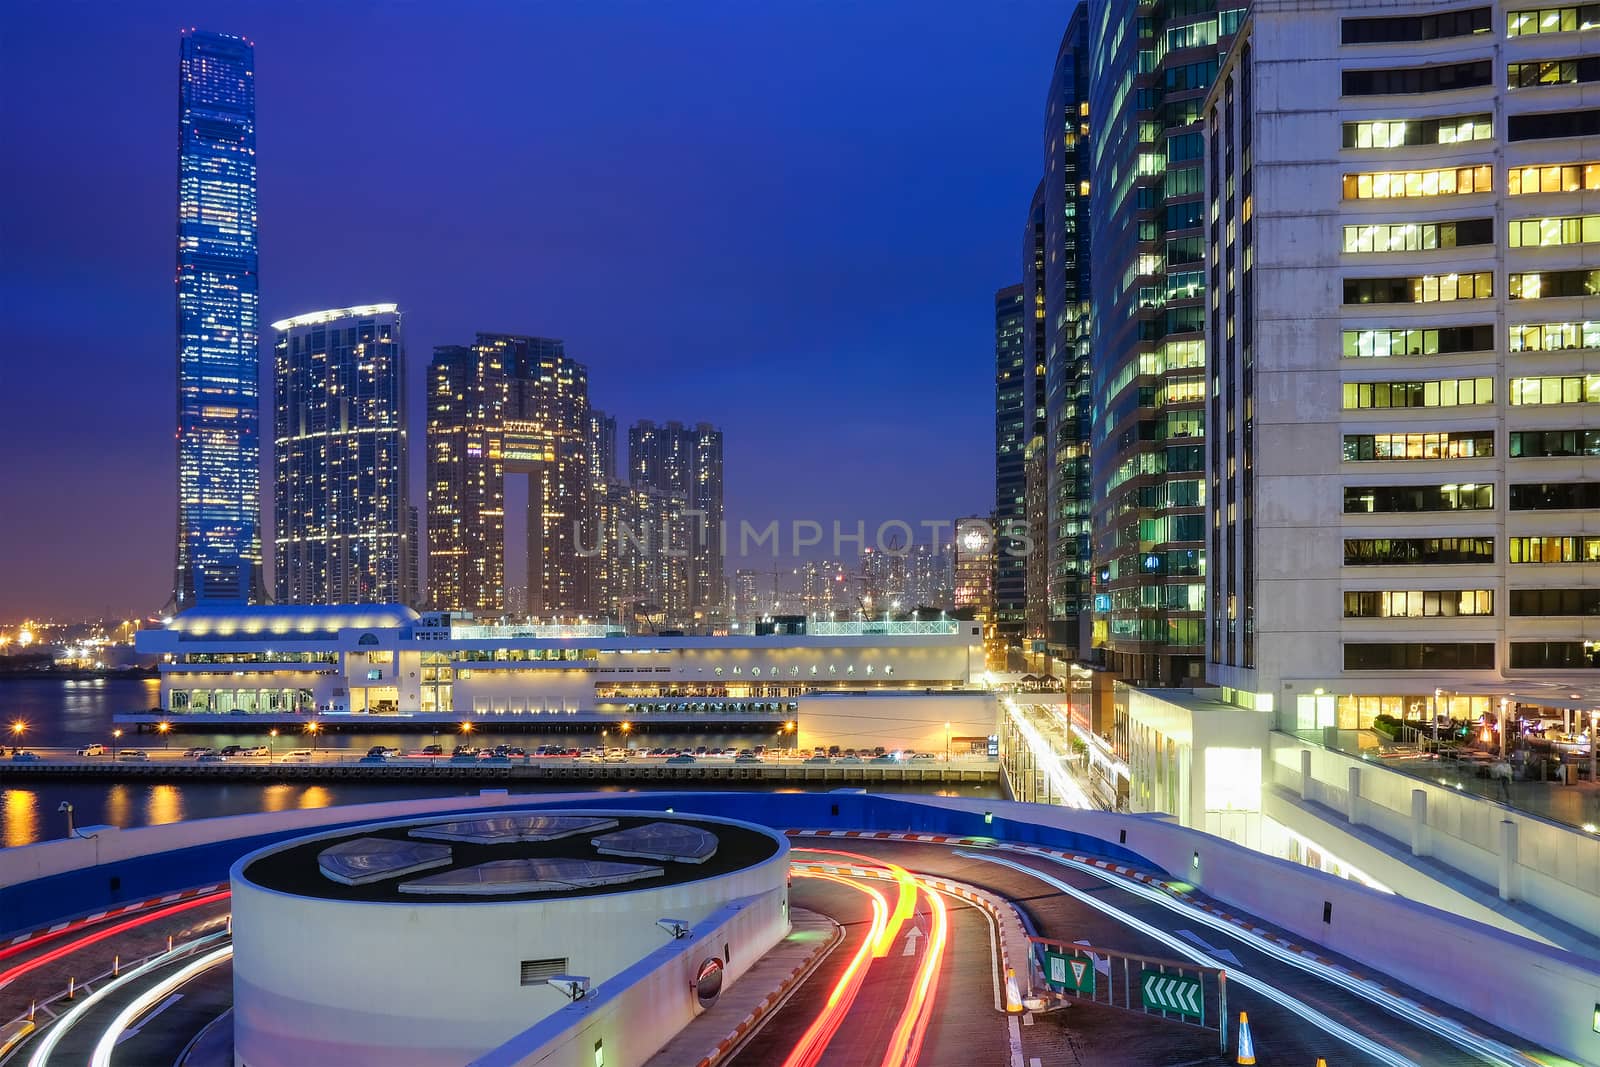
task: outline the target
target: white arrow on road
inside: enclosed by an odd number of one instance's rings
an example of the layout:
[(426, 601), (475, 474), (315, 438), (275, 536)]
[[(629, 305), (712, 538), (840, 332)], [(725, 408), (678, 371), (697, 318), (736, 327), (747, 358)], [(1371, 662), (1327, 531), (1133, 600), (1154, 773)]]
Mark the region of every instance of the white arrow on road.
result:
[(1189, 940), (1215, 958), (1222, 960), (1234, 967), (1242, 967), (1241, 962), (1237, 956), (1229, 950), (1217, 948), (1209, 944), (1194, 932), (1186, 929), (1174, 931), (1179, 936)]
[(907, 957), (912, 956), (917, 952), (918, 946), (918, 940), (922, 935), (921, 931), (914, 925), (908, 928), (906, 936), (905, 945), (902, 955)]

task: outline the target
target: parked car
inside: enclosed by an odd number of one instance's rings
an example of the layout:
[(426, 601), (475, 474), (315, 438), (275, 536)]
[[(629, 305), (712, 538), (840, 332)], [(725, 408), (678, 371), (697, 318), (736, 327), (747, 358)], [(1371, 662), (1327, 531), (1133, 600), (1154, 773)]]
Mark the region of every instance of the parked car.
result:
[(139, 762), (137, 761), (148, 761), (149, 757), (147, 751), (140, 749), (126, 748), (118, 751), (115, 757), (119, 760)]
[(899, 761), (895, 756), (888, 754), (874, 756), (869, 762), (873, 764), (897, 764)]
[(746, 752), (736, 757), (734, 762), (737, 764), (756, 764), (765, 762), (762, 758), (752, 753)]
[(247, 757), (252, 757), (269, 756), (271, 752), (269, 746), (263, 745), (257, 745), (253, 746), (247, 746), (242, 748), (239, 755)]
[(628, 761), (629, 757), (628, 753), (620, 750), (608, 752), (604, 758), (606, 763), (624, 763)]
[(222, 748), (219, 754), (225, 757), (240, 756), (244, 754), (244, 748), (239, 745), (229, 745)]
[(697, 762), (694, 755), (685, 752), (668, 757), (665, 761), (666, 764), (673, 765), (692, 764)]
[(443, 756), (443, 746), (439, 744), (431, 744), (423, 747), (420, 751), (423, 756)]
[(456, 745), (453, 751), (453, 756), (460, 757), (464, 756), (469, 757), (476, 757), (481, 751), (478, 747), (463, 745)]
[(295, 750), (287, 753), (283, 759), (284, 763), (310, 763), (313, 758), (313, 752), (310, 750)]
[(383, 765), (389, 762), (387, 758), (381, 753), (370, 754), (363, 756), (357, 761), (359, 764), (378, 765)]
[(853, 754), (848, 754), (839, 758), (835, 762), (841, 764), (848, 764), (859, 765), (863, 763), (862, 759), (858, 756)]
[(196, 762), (205, 764), (218, 763), (225, 763), (227, 758), (219, 753), (211, 752), (199, 755)]
[(11, 758), (13, 762), (37, 762), (41, 759), (37, 754), (26, 750), (20, 750), (14, 752)]
[(920, 752), (910, 754), (909, 760), (918, 762), (927, 761), (934, 761), (935, 757), (932, 753)]
[(215, 749), (208, 746), (195, 746), (184, 750), (183, 755), (186, 758), (197, 758), (204, 755), (215, 753)]
[(833, 759), (825, 755), (815, 755), (808, 758), (804, 761), (807, 764), (832, 764)]
[(496, 755), (491, 754), (480, 757), (477, 761), (478, 765), (499, 766), (510, 766), (512, 762), (510, 758), (506, 756)]
[(78, 748), (76, 752), (77, 756), (102, 756), (107, 755), (107, 749), (104, 744), (94, 743)]

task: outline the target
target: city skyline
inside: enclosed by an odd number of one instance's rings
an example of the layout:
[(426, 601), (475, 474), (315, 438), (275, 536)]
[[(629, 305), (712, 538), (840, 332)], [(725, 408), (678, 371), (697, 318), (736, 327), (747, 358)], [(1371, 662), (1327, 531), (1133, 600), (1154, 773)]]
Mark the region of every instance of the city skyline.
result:
[[(495, 187), (510, 216), (483, 215), (464, 178), (431, 164), (409, 178), (355, 157), (317, 152), (320, 103), (329, 98), (384, 115), (373, 94), (406, 101), (401, 79), (326, 74), (303, 81), (305, 15), (292, 11), (203, 26), (248, 37), (257, 46), (262, 250), (261, 322), (374, 299), (400, 302), (414, 354), (486, 327), (563, 336), (605, 384), (594, 401), (625, 424), (666, 414), (716, 424), (751, 450), (729, 456), (729, 523), (818, 515), (846, 521), (973, 513), (991, 497), (990, 410), (974, 399), (986, 391), (991, 328), (980, 294), (1014, 268), (1014, 244), (1002, 236), (1013, 195), (1029, 182), (1026, 146), (1036, 141), (1034, 51), (1022, 36), (953, 19), (919, 25), (910, 39), (892, 11), (856, 12), (856, 40), (833, 38), (818, 15), (783, 15), (795, 51), (754, 61), (748, 47), (773, 27), (730, 8), (667, 27), (716, 61), (705, 75), (677, 79), (675, 93), (641, 118), (625, 108), (650, 65), (532, 123), (522, 152), (555, 151), (576, 166), (538, 191)], [(2, 121), (9, 141), (47, 144), (58, 158), (56, 176), (7, 171), (8, 336), (38, 369), (9, 394), (8, 498), (18, 506), (1, 556), (7, 612), (46, 616), (155, 610), (168, 595), (172, 538), (170, 393), (171, 291), (157, 259), (172, 237), (152, 216), (171, 201), (171, 56), (176, 27), (196, 20), (175, 11), (166, 25), (112, 11), (77, 37), (94, 59), (82, 85)], [(60, 110), (109, 85), (122, 180), (73, 227), (44, 229), (15, 205), (47, 205), (88, 181), (94, 153), (64, 140)], [(530, 91), (477, 71), (458, 92), (484, 105), (475, 127), (377, 125), (403, 155), (473, 146)], [(677, 255), (677, 281), (630, 292), (639, 314), (618, 322), (598, 281), (613, 268), (598, 255), (618, 226), (630, 233), (635, 262), (652, 269)], [(585, 186), (618, 169), (622, 141), (677, 142), (688, 112), (709, 114), (702, 137), (660, 154), (656, 182), (618, 176), (610, 196)], [(729, 103), (727, 84), (779, 85), (820, 41), (839, 51), (802, 106), (759, 92)], [(956, 192), (975, 209), (935, 237), (904, 204), (903, 175), (937, 157), (941, 170), (918, 178), (916, 202)], [(9, 34), (6, 69), (21, 79), (40, 69), (60, 15), (40, 10)], [(68, 428), (43, 413), (35, 397), (61, 389), (86, 359), (107, 387)], [(931, 55), (971, 69), (940, 89), (939, 121), (905, 121), (916, 95), (908, 71)], [(782, 265), (692, 247), (698, 232), (740, 240), (734, 218), (793, 248)], [(446, 65), (463, 63), (472, 21), (446, 29), (420, 13), (413, 24), (385, 28), (398, 43), (428, 41)], [(992, 161), (975, 165), (930, 150), (956, 125), (986, 139), (997, 137), (992, 112), (1018, 111)], [(932, 264), (916, 294), (877, 292), (869, 282), (907, 255)], [(588, 42), (599, 27), (575, 13), (542, 13), (541, 32)], [(100, 311), (52, 331), (71, 285), (95, 290)], [(408, 427), (419, 433), (424, 357), (412, 358)], [(1053, 36), (1054, 10), (1039, 4), (1014, 14)], [(507, 235), (550, 251), (539, 258), (499, 251)], [(292, 255), (315, 235), (338, 249), (338, 257)], [(808, 442), (795, 451), (757, 448), (766, 436)], [(615, 49), (648, 52), (644, 42), (625, 35)], [(420, 449), (413, 449), (413, 486), (420, 486)], [(720, 146), (731, 137), (750, 151), (730, 154)], [(327, 20), (347, 27), (355, 16), (334, 11)], [(541, 203), (573, 205), (573, 211), (536, 211)], [(870, 91), (876, 104), (863, 113), (856, 98)], [(910, 456), (931, 461), (901, 474)]]

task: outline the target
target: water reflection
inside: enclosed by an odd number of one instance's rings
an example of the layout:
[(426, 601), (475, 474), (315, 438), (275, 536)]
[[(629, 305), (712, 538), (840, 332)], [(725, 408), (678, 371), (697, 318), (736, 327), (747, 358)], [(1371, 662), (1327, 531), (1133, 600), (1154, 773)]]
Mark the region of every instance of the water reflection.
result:
[(129, 827), (131, 819), (132, 788), (123, 782), (108, 786), (104, 812), (104, 819), (106, 823), (122, 828)]
[(262, 788), (261, 812), (281, 812), (290, 808), (295, 794), (295, 786), (280, 783), (266, 786)]
[(184, 816), (183, 794), (179, 787), (169, 784), (151, 786), (145, 807), (145, 825), (159, 825), (181, 821)]
[(327, 788), (319, 785), (311, 785), (304, 788), (299, 800), (298, 807), (302, 809), (312, 809), (330, 806), (333, 802), (333, 796)]
[(39, 839), (38, 816), (38, 797), (34, 792), (22, 790), (5, 790), (3, 804), (3, 843), (7, 848), (31, 843)]

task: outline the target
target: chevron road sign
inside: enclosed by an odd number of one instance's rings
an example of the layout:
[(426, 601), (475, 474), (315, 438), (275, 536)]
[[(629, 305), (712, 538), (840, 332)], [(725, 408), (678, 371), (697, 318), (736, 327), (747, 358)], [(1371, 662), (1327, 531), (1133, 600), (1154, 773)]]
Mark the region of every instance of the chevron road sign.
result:
[(1143, 970), (1140, 976), (1140, 989), (1143, 1006), (1148, 1011), (1158, 1011), (1176, 1014), (1198, 1020), (1203, 1016), (1203, 996), (1200, 978)]

